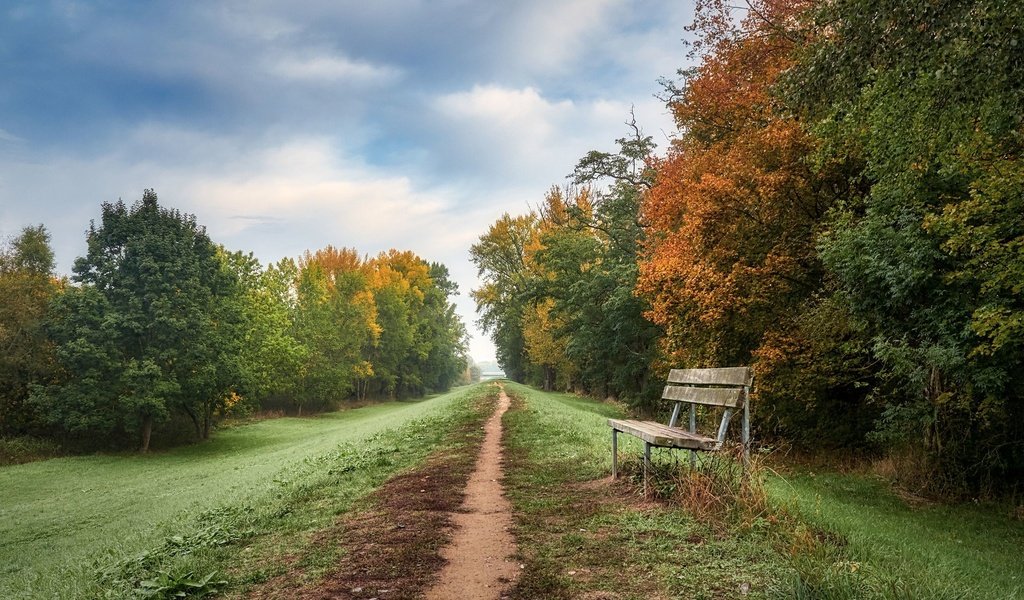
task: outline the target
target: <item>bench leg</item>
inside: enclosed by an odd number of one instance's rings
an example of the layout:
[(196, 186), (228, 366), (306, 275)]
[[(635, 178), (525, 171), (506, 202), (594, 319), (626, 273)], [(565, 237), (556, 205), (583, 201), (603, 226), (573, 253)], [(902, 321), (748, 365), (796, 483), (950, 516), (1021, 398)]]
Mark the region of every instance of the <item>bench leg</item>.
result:
[(645, 500), (648, 495), (648, 469), (650, 462), (651, 445), (645, 441), (644, 446), (643, 485), (644, 491), (643, 491)]
[(613, 428), (612, 431), (612, 476), (613, 480), (617, 478), (617, 435), (618, 431)]
[[(689, 425), (689, 431), (692, 433), (696, 433), (696, 404), (690, 404)], [(690, 451), (690, 464), (691, 470), (696, 468), (696, 463), (697, 455), (695, 451)]]
[(744, 404), (742, 419), (741, 439), (743, 447), (743, 453), (742, 460), (744, 477), (746, 477), (750, 468), (750, 429), (749, 406), (749, 398)]

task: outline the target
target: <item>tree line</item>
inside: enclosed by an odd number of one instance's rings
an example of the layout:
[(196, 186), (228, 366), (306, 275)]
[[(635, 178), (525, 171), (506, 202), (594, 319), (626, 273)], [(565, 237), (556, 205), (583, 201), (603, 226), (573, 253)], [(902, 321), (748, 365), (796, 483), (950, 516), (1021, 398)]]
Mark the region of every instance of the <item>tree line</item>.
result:
[(48, 233), (42, 225), (26, 227), (0, 254), (0, 435), (48, 435), (64, 442), (90, 445), (137, 444), (145, 452), (153, 433), (184, 421), (199, 440), (209, 437), (216, 422), (227, 415), (275, 407), (295, 412), (327, 410), (349, 399), (410, 397), (449, 389), (466, 371), (467, 332), (450, 298), (458, 292), (444, 264), (426, 262), (411, 252), (392, 250), (366, 258), (353, 249), (329, 247), (264, 266), (250, 253), (232, 252), (213, 242), (194, 216), (160, 205), (156, 193), (148, 189), (136, 204), (103, 203), (101, 219), (88, 227), (86, 254), (75, 261), (71, 280), (57, 277)]
[(615, 153), (591, 152), (581, 159), (566, 186), (553, 188), (527, 215), (502, 215), (475, 244), (471, 253), (485, 283), (473, 292), (483, 325), (492, 335), (505, 371), (514, 379), (650, 404), (668, 367), (754, 364), (757, 375), (753, 422), (761, 441), (890, 453), (905, 484), (936, 494), (972, 494), (1017, 490), (1024, 477), (1024, 145), (1024, 4), (993, 0), (910, 3), (893, 0), (752, 0), (738, 13), (721, 0), (699, 2), (691, 54), (698, 64), (664, 81), (664, 99), (679, 128), (662, 155), (634, 122)]

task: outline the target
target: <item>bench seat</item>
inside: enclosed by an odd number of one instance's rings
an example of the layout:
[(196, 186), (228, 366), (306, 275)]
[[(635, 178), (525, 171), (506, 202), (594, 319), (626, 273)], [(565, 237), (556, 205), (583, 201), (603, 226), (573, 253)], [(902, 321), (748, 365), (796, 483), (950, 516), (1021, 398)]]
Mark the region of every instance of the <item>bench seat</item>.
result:
[(717, 439), (690, 432), (684, 429), (650, 421), (609, 419), (608, 424), (612, 429), (635, 436), (653, 446), (704, 451), (713, 451), (718, 449), (719, 445)]
[[(742, 411), (741, 441), (743, 449), (743, 468), (745, 473), (749, 463), (750, 422), (749, 417), (749, 397), (753, 382), (753, 370), (749, 367), (727, 367), (723, 368), (679, 369), (670, 370), (661, 400), (672, 402), (674, 407), (666, 425), (658, 422), (627, 419), (608, 419), (612, 435), (612, 478), (618, 478), (618, 433), (624, 433), (639, 438), (644, 443), (644, 493), (646, 497), (648, 485), (648, 469), (652, 447), (660, 447), (690, 451), (690, 465), (696, 467), (696, 451), (720, 451), (723, 447), (730, 421), (734, 411)], [(698, 434), (696, 428), (697, 405), (702, 405), (710, 409), (722, 409), (722, 415), (715, 438)], [(689, 428), (677, 427), (683, 404), (689, 405)]]

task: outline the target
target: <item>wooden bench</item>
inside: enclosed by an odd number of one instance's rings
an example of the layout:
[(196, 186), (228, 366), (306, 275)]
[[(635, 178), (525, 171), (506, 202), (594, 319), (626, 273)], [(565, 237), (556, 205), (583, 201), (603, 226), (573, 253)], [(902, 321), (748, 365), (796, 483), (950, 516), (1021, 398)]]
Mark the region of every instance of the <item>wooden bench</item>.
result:
[[(609, 419), (608, 424), (612, 429), (612, 476), (617, 479), (617, 436), (619, 432), (635, 436), (644, 442), (644, 492), (646, 496), (651, 447), (660, 447), (691, 450), (691, 465), (695, 463), (697, 451), (717, 451), (723, 447), (729, 423), (735, 411), (740, 410), (742, 415), (741, 436), (744, 470), (748, 466), (750, 433), (749, 412), (749, 394), (753, 381), (753, 370), (749, 367), (731, 367), (703, 369), (671, 369), (662, 396), (663, 400), (673, 402), (673, 408), (667, 424), (651, 421)], [(699, 434), (696, 429), (696, 408), (697, 404), (723, 408), (722, 416), (715, 438)], [(686, 430), (677, 426), (683, 404), (689, 404), (689, 426)]]

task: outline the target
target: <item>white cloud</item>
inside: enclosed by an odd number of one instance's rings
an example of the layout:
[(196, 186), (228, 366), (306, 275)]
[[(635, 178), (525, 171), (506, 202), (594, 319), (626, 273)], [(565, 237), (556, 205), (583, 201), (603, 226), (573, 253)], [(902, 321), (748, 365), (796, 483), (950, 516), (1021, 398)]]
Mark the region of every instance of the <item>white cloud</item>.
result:
[(562, 71), (571, 67), (581, 54), (586, 53), (593, 40), (605, 37), (612, 11), (617, 5), (624, 5), (623, 0), (562, 0), (556, 3), (544, 0), (520, 7), (512, 24), (505, 54), (533, 71)]
[(326, 54), (319, 54), (300, 58), (295, 56), (273, 60), (268, 67), (270, 72), (283, 78), (316, 82), (335, 82), (339, 81), (380, 84), (392, 83), (401, 77), (401, 70), (387, 65), (376, 65), (365, 61), (353, 60), (345, 56)]
[(454, 121), (472, 122), (474, 131), (484, 133), (489, 131), (522, 136), (538, 141), (549, 138), (554, 132), (555, 121), (570, 116), (575, 104), (569, 100), (551, 102), (542, 97), (541, 93), (535, 88), (512, 89), (494, 85), (476, 85), (469, 91), (443, 95), (436, 99), (435, 106), (447, 118)]
[[(250, 225), (269, 215), (281, 226), (293, 228), (295, 243), (313, 249), (328, 243), (357, 246), (368, 251), (409, 239), (422, 228), (436, 225), (443, 219), (447, 204), (438, 194), (416, 188), (408, 177), (380, 173), (367, 166), (341, 158), (326, 140), (298, 139), (256, 152), (245, 160), (246, 164), (237, 174), (212, 174), (186, 184), (187, 196), (202, 207), (223, 237), (241, 237)], [(416, 236), (419, 243), (435, 246), (429, 238)]]
[(451, 163), (461, 165), (485, 179), (498, 180), (504, 188), (515, 187), (537, 190), (528, 197), (520, 200), (520, 206), (539, 200), (544, 190), (554, 184), (561, 184), (580, 158), (587, 152), (595, 149), (614, 151), (614, 140), (628, 134), (624, 124), (630, 117), (630, 109), (635, 110), (638, 122), (646, 132), (657, 134), (658, 130), (672, 126), (661, 102), (651, 97), (634, 105), (614, 98), (596, 98), (583, 101), (546, 98), (540, 90), (530, 87), (516, 89), (493, 85), (476, 85), (471, 90), (444, 95), (435, 99), (433, 106), (438, 116), (437, 131), (446, 135), (448, 143), (444, 149)]

